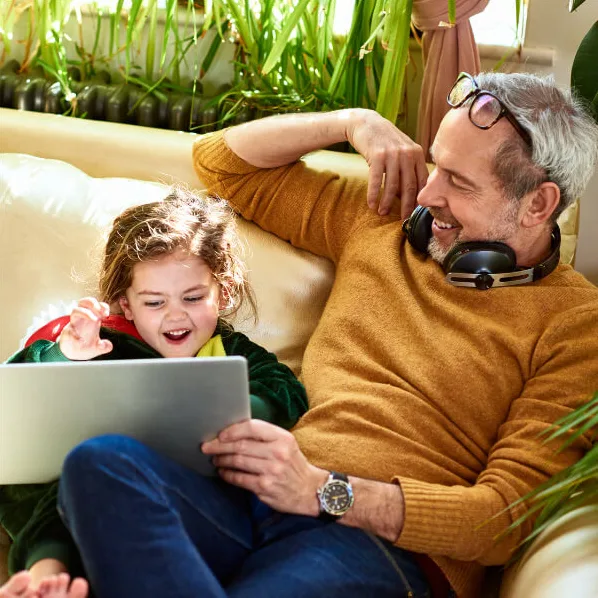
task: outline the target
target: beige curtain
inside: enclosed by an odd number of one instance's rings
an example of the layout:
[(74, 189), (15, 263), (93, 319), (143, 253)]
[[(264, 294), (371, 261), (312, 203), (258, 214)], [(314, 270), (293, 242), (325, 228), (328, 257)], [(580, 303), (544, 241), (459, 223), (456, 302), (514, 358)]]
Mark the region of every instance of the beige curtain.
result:
[(423, 31), (423, 58), (425, 67), (419, 106), (417, 134), (417, 142), (422, 146), (427, 157), (428, 153), (442, 119), (448, 110), (446, 96), (460, 71), (465, 71), (475, 76), (480, 70), (480, 60), (469, 19), (472, 16), (483, 11), (489, 0), (456, 0), (456, 26), (449, 28), (441, 26), (441, 22), (448, 23), (447, 0), (413, 0), (412, 20), (417, 28)]

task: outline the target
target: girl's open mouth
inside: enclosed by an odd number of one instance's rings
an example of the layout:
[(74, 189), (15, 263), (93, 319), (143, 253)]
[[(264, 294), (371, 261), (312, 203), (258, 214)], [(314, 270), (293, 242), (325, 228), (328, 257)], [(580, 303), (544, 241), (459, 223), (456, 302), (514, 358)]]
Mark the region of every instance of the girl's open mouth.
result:
[(177, 330), (163, 333), (167, 340), (172, 343), (182, 343), (187, 338), (191, 331), (187, 329)]

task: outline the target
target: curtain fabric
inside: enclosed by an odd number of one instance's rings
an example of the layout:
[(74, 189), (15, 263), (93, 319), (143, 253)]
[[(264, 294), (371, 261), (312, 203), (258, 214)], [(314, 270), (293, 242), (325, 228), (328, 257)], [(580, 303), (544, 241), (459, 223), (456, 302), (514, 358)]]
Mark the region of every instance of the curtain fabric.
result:
[(448, 0), (413, 0), (412, 20), (416, 27), (423, 31), (423, 58), (425, 67), (419, 105), (417, 133), (417, 141), (423, 148), (427, 159), (429, 159), (429, 149), (433, 141), (441, 121), (449, 108), (446, 102), (446, 97), (459, 72), (464, 71), (474, 75), (480, 72), (480, 60), (469, 19), (474, 15), (483, 11), (489, 0), (456, 0), (456, 26), (450, 27), (441, 26), (441, 22), (448, 23)]

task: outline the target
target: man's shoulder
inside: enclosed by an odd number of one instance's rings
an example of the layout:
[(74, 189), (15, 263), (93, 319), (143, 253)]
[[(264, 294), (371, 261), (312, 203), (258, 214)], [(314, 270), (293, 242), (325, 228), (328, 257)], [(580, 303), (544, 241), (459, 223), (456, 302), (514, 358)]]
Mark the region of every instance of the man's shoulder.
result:
[(557, 291), (566, 292), (584, 302), (589, 301), (598, 300), (598, 287), (590, 281), (581, 273), (573, 269), (570, 265), (560, 264), (551, 275), (540, 281), (546, 288), (551, 288)]
[(539, 297), (544, 306), (545, 314), (545, 331), (559, 332), (559, 334), (572, 333), (577, 334), (585, 338), (588, 334), (598, 339), (598, 288), (584, 276), (570, 266), (560, 265), (553, 274), (544, 279), (542, 287), (547, 291), (548, 295)]

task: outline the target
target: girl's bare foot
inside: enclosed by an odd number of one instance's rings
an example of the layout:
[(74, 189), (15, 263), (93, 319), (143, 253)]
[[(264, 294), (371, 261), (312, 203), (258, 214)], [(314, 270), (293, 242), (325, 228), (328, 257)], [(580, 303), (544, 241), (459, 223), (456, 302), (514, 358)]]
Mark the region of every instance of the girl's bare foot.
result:
[(0, 589), (0, 598), (33, 598), (37, 595), (35, 589), (30, 588), (31, 580), (31, 574), (27, 571), (21, 571), (10, 578)]
[(74, 580), (70, 584), (70, 576), (64, 572), (47, 578), (41, 581), (38, 588), (38, 592), (39, 598), (87, 598), (88, 594), (88, 584), (84, 579), (78, 578)]

